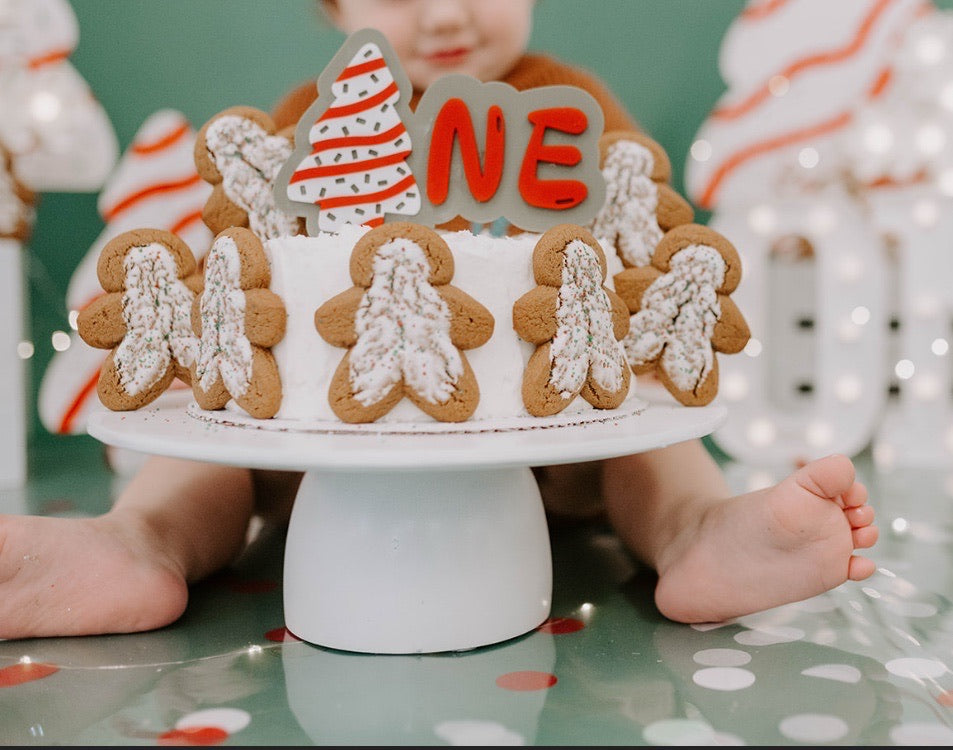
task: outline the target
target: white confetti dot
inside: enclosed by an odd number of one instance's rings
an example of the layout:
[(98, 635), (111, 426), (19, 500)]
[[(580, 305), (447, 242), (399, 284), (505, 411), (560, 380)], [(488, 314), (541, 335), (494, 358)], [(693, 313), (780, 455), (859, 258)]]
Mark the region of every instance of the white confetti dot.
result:
[(821, 714), (801, 714), (788, 717), (782, 720), (779, 725), (779, 730), (783, 736), (795, 741), (807, 743), (829, 743), (843, 738), (849, 731), (848, 725), (841, 719), (833, 715)]
[(886, 599), (880, 602), (885, 608), (897, 614), (908, 617), (917, 618), (922, 618), (931, 617), (937, 614), (938, 610), (936, 606), (932, 604), (924, 602), (910, 602), (891, 599)]
[(693, 682), (699, 686), (715, 690), (730, 691), (743, 689), (751, 686), (755, 681), (755, 675), (750, 670), (733, 667), (713, 667), (699, 670), (693, 674)]
[(251, 718), (247, 711), (235, 708), (220, 707), (194, 712), (180, 718), (175, 725), (177, 729), (185, 729), (203, 727), (217, 727), (231, 734), (235, 734), (250, 724)]
[(953, 729), (938, 723), (930, 722), (907, 722), (893, 727), (890, 731), (890, 737), (897, 745), (906, 746), (948, 746), (953, 745)]
[(912, 678), (936, 678), (948, 672), (946, 665), (938, 660), (910, 657), (890, 660), (885, 665), (886, 669), (891, 673), (897, 676)]
[(467, 746), (521, 746), (526, 744), (524, 737), (517, 733), (496, 722), (481, 720), (454, 720), (441, 722), (434, 727), (434, 732), (438, 737), (452, 745)]
[(715, 738), (715, 732), (711, 726), (700, 721), (685, 719), (667, 719), (654, 722), (645, 727), (642, 738), (650, 745), (680, 746), (688, 746), (711, 745)]
[(825, 664), (807, 668), (800, 673), (806, 676), (832, 680), (852, 684), (857, 683), (862, 679), (862, 674), (859, 669), (850, 665), (842, 664)]
[(744, 651), (736, 649), (720, 648), (701, 650), (693, 654), (693, 660), (697, 663), (704, 666), (719, 667), (738, 667), (748, 664), (751, 660), (751, 655)]
[(798, 628), (783, 626), (766, 626), (744, 631), (734, 635), (734, 640), (742, 645), (753, 646), (762, 646), (796, 641), (804, 639), (806, 633)]

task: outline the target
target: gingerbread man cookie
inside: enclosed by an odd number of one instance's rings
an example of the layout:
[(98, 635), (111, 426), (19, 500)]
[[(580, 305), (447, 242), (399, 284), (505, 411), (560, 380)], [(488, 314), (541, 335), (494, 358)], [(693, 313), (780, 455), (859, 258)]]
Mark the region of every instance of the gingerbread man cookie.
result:
[(636, 373), (656, 371), (660, 380), (674, 397), (684, 405), (703, 405), (712, 401), (718, 391), (718, 372), (716, 352), (736, 353), (742, 350), (750, 337), (749, 328), (740, 310), (729, 296), (741, 280), (741, 259), (732, 244), (716, 231), (697, 224), (685, 224), (667, 232), (653, 254), (651, 267), (626, 269), (615, 276), (615, 288), (632, 313), (629, 330), (623, 341), (629, 362)]
[(231, 398), (252, 417), (266, 419), (276, 415), (281, 403), (281, 382), (278, 368), (270, 348), (283, 339), (286, 323), (286, 311), (280, 298), (268, 289), (270, 282), (270, 267), (261, 242), (251, 230), (231, 227), (216, 237), (204, 263), (204, 288), (192, 306), (192, 327), (200, 342), (192, 378), (193, 392), (200, 407), (211, 410), (222, 409)]
[(517, 300), (513, 308), (513, 326), (519, 336), (537, 346), (524, 371), (522, 392), (525, 408), (532, 416), (549, 416), (561, 412), (579, 395), (596, 408), (609, 409), (620, 405), (628, 393), (631, 375), (620, 340), (628, 330), (629, 316), (627, 307), (621, 298), (605, 286), (608, 264), (603, 250), (593, 235), (581, 226), (562, 223), (542, 235), (533, 250), (533, 269), (537, 286)]
[(28, 238), (33, 225), (35, 194), (19, 182), (13, 172), (12, 161), (8, 153), (0, 145), (0, 238), (15, 239), (22, 242)]
[(331, 408), (345, 423), (373, 422), (387, 413), (405, 396), (427, 414), (439, 421), (458, 422), (468, 419), (477, 407), (480, 389), (463, 350), (483, 345), (491, 337), (495, 321), (489, 311), (468, 295), (452, 285), (454, 266), (451, 250), (436, 232), (408, 221), (382, 225), (366, 233), (354, 246), (349, 269), (355, 286), (326, 302), (315, 312), (315, 324), (320, 335), (332, 345), (349, 348), (332, 378), (329, 394)]
[(601, 136), (599, 143), (601, 169), (606, 185), (606, 198), (601, 209), (588, 227), (594, 235), (613, 244), (626, 267), (640, 267), (649, 265), (653, 251), (665, 232), (676, 226), (691, 222), (695, 216), (691, 205), (670, 186), (671, 166), (667, 154), (657, 142), (637, 131), (610, 131)]
[(85, 342), (93, 347), (112, 350), (102, 365), (98, 381), (98, 395), (107, 408), (118, 411), (137, 409), (151, 402), (168, 387), (176, 376), (188, 383), (199, 344), (192, 331), (190, 320), (193, 301), (201, 286), (201, 278), (195, 273), (196, 261), (189, 247), (173, 233), (164, 230), (140, 229), (122, 233), (105, 245), (98, 261), (98, 277), (105, 292), (79, 312), (78, 331)]
[(293, 128), (288, 128), (277, 134), (274, 123), (268, 114), (251, 107), (238, 106), (224, 110), (207, 121), (197, 134), (194, 153), (196, 167), (201, 177), (214, 188), (204, 208), (203, 219), (212, 232), (218, 233), (230, 227), (247, 227), (263, 241), (275, 237), (301, 234), (301, 222), (297, 217), (288, 215), (275, 205), (274, 185), (280, 169), (290, 157), (293, 149)]

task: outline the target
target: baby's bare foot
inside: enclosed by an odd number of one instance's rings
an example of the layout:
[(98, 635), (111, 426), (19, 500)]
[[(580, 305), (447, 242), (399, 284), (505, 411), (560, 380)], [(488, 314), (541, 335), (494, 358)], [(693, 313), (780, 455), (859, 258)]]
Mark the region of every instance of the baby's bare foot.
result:
[(157, 546), (147, 529), (132, 529), (130, 524), (117, 524), (111, 515), (86, 519), (25, 516), (0, 516), (0, 638), (12, 638), (84, 635), (143, 631), (163, 626), (177, 619), (186, 608), (187, 586), (184, 577)]
[(854, 467), (847, 457), (836, 455), (810, 462), (773, 487), (710, 505), (694, 525), (682, 532), (659, 568), (659, 580), (655, 596), (658, 609), (669, 618), (681, 622), (716, 622), (812, 597), (850, 580), (861, 580), (873, 574), (875, 567), (870, 559), (853, 554), (855, 549), (873, 547), (878, 535), (873, 508), (867, 504), (867, 489), (855, 479)]

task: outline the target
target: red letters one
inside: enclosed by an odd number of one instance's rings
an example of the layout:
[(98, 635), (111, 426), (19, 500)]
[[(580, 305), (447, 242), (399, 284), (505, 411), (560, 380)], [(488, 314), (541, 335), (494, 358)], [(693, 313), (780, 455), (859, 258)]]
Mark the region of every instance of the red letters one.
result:
[(478, 202), (485, 202), (491, 199), (498, 189), (504, 168), (505, 124), (501, 106), (493, 105), (487, 110), (487, 120), (484, 163), (481, 167), (474, 130), (469, 110), (462, 99), (450, 98), (440, 109), (432, 128), (427, 178), (427, 197), (433, 205), (441, 205), (446, 201), (449, 189), (454, 140), (459, 139), (464, 171), (471, 194)]
[(548, 163), (564, 166), (574, 166), (583, 158), (578, 148), (568, 145), (545, 145), (543, 142), (547, 128), (573, 135), (578, 135), (585, 131), (589, 121), (583, 111), (570, 107), (558, 107), (537, 110), (529, 113), (528, 118), (534, 127), (521, 167), (518, 182), (518, 189), (524, 200), (532, 206), (545, 209), (564, 210), (576, 206), (586, 198), (588, 191), (586, 184), (577, 180), (540, 180), (537, 175), (538, 163)]

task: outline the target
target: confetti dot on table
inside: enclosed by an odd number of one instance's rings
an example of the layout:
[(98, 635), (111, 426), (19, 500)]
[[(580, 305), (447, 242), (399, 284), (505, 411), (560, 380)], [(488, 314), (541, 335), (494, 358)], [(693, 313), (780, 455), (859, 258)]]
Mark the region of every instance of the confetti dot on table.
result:
[(0, 687), (10, 687), (45, 678), (60, 670), (57, 666), (44, 663), (20, 662), (0, 669)]
[(699, 623), (691, 624), (690, 627), (695, 630), (701, 632), (706, 632), (724, 627), (731, 623), (727, 622), (721, 622), (717, 623)]
[(937, 660), (911, 657), (894, 659), (887, 662), (885, 666), (889, 672), (897, 676), (912, 678), (936, 678), (948, 672), (946, 665)]
[(158, 744), (164, 746), (206, 746), (219, 744), (228, 738), (228, 732), (218, 727), (194, 727), (186, 729), (174, 729), (161, 734), (157, 738)]
[(249, 594), (269, 593), (278, 587), (278, 583), (274, 581), (264, 580), (237, 580), (229, 583), (229, 588), (236, 593)]
[(176, 729), (189, 729), (203, 727), (220, 727), (228, 733), (233, 734), (247, 727), (251, 720), (250, 715), (244, 710), (226, 707), (218, 707), (194, 712), (180, 718), (176, 723)]
[(915, 618), (922, 618), (931, 617), (937, 614), (938, 609), (935, 605), (924, 602), (911, 602), (895, 600), (882, 600), (881, 605), (892, 612), (903, 616)]
[(751, 660), (751, 655), (744, 651), (736, 649), (718, 648), (712, 649), (700, 650), (693, 655), (693, 660), (700, 665), (714, 667), (739, 667), (748, 664)]
[(504, 674), (496, 679), (496, 684), (502, 688), (515, 691), (532, 691), (546, 689), (554, 686), (557, 682), (556, 676), (550, 673), (538, 671), (528, 670), (524, 671), (516, 671)]
[(643, 732), (643, 738), (649, 745), (686, 746), (712, 745), (715, 738), (715, 732), (711, 726), (703, 722), (686, 719), (667, 719), (654, 722), (646, 726)]
[(496, 722), (483, 720), (455, 720), (441, 722), (434, 727), (434, 733), (441, 739), (451, 745), (464, 746), (514, 746), (527, 744), (525, 738), (521, 735)]
[(302, 641), (285, 627), (279, 627), (266, 632), (264, 637), (268, 640), (276, 643), (289, 642), (298, 642)]
[(578, 619), (566, 617), (557, 617), (555, 618), (549, 618), (538, 627), (538, 631), (558, 635), (562, 635), (576, 632), (585, 628), (585, 623)]
[(755, 646), (763, 646), (796, 641), (805, 638), (805, 632), (798, 628), (783, 626), (766, 626), (740, 632), (734, 636), (734, 640), (742, 645)]
[(939, 704), (950, 707), (953, 707), (953, 691), (946, 691), (939, 694), (936, 699)]
[(806, 676), (832, 680), (847, 683), (858, 683), (862, 677), (860, 670), (850, 665), (842, 664), (824, 664), (805, 669), (800, 673)]
[(953, 746), (953, 729), (938, 723), (930, 722), (907, 722), (893, 727), (890, 731), (890, 739), (898, 745), (907, 746)]
[(843, 738), (849, 731), (848, 724), (838, 717), (826, 714), (798, 714), (783, 719), (779, 725), (779, 730), (784, 737), (795, 741), (809, 743), (829, 743)]
[(755, 683), (755, 675), (750, 670), (733, 667), (711, 667), (695, 671), (693, 675), (693, 682), (699, 686), (715, 690), (730, 691), (744, 689)]

